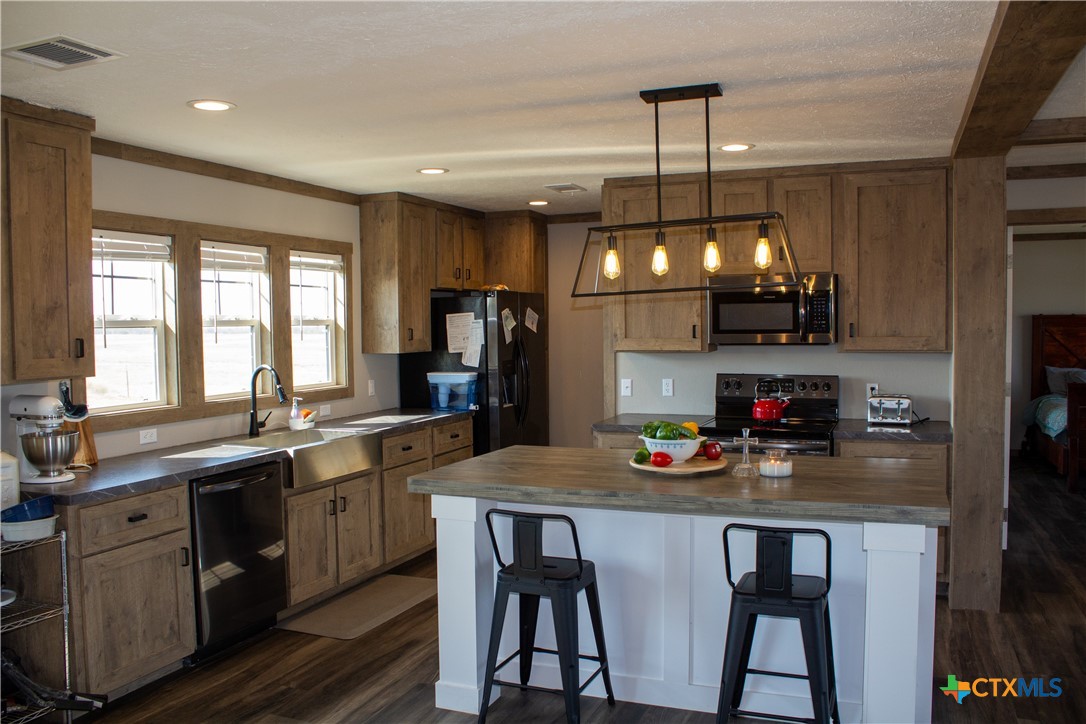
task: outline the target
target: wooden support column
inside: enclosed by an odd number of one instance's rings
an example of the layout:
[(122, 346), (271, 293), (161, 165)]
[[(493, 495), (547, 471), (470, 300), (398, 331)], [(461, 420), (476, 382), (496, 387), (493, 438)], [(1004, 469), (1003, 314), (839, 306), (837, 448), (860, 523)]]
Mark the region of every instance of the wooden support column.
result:
[(1005, 158), (1001, 156), (957, 159), (953, 163), (953, 381), (954, 399), (952, 419), (954, 434), (951, 501), (950, 583), (949, 597), (950, 607), (999, 611), (1002, 561), (1004, 398), (1006, 354), (1007, 253), (1005, 209)]

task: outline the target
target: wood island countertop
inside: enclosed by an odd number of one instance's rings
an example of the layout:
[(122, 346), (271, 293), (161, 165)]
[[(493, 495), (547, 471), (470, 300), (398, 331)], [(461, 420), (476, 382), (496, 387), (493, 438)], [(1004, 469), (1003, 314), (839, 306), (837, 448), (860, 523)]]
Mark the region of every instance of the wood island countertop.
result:
[(415, 475), (407, 479), (409, 492), (459, 497), (472, 497), (504, 502), (611, 509), (668, 514), (727, 516), (856, 522), (878, 522), (944, 526), (950, 523), (950, 510), (941, 466), (927, 460), (793, 456), (793, 476), (785, 478), (734, 478), (729, 472), (741, 456), (727, 454), (728, 466), (722, 471), (687, 475), (668, 475), (630, 467), (630, 451), (589, 448), (514, 446)]

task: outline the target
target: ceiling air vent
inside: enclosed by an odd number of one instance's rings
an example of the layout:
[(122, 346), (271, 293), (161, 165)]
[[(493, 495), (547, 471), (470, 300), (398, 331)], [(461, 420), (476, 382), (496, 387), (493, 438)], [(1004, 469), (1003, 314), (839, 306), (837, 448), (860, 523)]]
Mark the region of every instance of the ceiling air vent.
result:
[(124, 54), (92, 46), (84, 42), (61, 36), (55, 37), (24, 44), (3, 50), (3, 55), (23, 60), (57, 70), (62, 70), (110, 61), (124, 56)]
[(574, 193), (587, 191), (584, 187), (571, 183), (564, 183), (560, 184), (545, 185), (544, 188), (560, 193)]

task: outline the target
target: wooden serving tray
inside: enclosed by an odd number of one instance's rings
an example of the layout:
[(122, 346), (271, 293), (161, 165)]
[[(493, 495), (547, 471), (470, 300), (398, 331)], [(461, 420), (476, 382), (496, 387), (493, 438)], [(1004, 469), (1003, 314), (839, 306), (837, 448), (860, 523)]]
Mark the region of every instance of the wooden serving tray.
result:
[(675, 463), (665, 467), (658, 467), (648, 463), (637, 464), (631, 457), (629, 464), (636, 469), (657, 473), (675, 475), (687, 475), (717, 471), (725, 468), (727, 461), (722, 457), (716, 460), (711, 460), (701, 457), (692, 457), (686, 461)]

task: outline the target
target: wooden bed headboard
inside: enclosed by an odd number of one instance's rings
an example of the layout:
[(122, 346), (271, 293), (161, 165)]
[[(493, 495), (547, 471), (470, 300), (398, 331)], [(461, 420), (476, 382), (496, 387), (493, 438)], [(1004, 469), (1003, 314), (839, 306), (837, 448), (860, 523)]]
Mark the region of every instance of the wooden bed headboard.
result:
[(1086, 368), (1086, 315), (1033, 315), (1031, 386), (1031, 400), (1049, 392), (1045, 366)]

